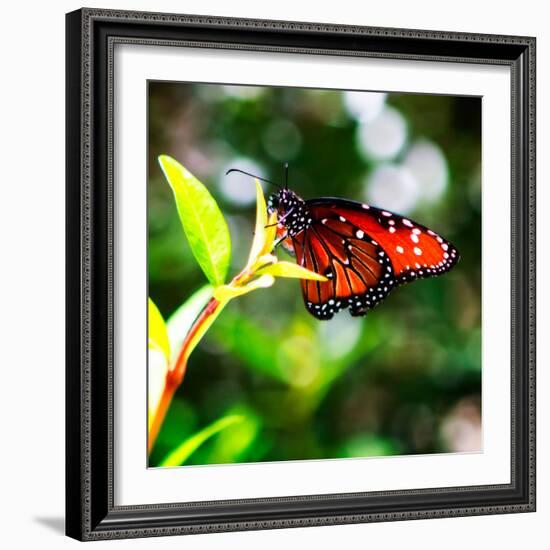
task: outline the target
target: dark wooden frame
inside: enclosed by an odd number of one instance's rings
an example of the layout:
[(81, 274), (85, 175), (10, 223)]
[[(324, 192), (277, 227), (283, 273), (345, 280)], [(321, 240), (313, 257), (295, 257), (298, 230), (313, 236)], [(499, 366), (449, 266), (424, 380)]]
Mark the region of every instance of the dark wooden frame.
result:
[[(67, 258), (66, 439), (66, 534), (84, 540), (288, 527), (535, 511), (535, 38), (504, 36), (196, 16), (83, 9), (67, 14), (67, 119), (66, 142)], [(278, 498), (188, 504), (180, 503), (115, 507), (113, 501), (113, 394), (112, 390), (113, 348), (113, 193), (112, 152), (113, 108), (112, 84), (114, 44), (131, 43), (277, 51), (341, 56), (345, 55), (508, 65), (511, 69), (512, 187), (512, 331), (511, 484), (501, 485)]]

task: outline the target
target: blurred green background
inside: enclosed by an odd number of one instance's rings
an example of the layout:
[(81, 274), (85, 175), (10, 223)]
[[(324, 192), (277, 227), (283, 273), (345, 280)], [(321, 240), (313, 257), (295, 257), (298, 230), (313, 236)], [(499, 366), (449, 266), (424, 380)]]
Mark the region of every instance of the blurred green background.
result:
[(481, 450), (481, 98), (467, 97), (149, 82), (148, 257), (149, 293), (166, 319), (193, 293), (207, 283), (183, 235), (172, 194), (156, 161), (159, 154), (169, 154), (184, 165), (209, 188), (229, 222), (233, 246), (231, 277), (244, 266), (252, 239), (255, 191), (252, 179), (237, 174), (223, 175), (228, 168), (240, 168), (279, 182), (283, 179), (283, 162), (290, 162), (290, 187), (305, 199), (333, 195), (363, 201), (409, 216), (453, 241), (462, 255), (458, 266), (446, 275), (400, 287), (364, 318), (353, 318), (345, 310), (330, 321), (318, 321), (304, 310), (299, 281), (278, 279), (271, 289), (257, 291), (231, 302), (191, 356), (185, 380), (177, 392), (149, 461), (153, 467), (184, 440), (224, 415), (243, 414), (244, 421), (228, 427), (199, 447), (185, 463), (198, 464), (374, 456)]

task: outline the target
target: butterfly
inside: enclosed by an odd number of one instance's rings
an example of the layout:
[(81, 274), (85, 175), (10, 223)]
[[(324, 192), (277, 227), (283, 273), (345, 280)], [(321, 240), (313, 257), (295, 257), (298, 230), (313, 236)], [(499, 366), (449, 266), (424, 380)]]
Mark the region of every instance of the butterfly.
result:
[(319, 320), (328, 320), (341, 310), (347, 308), (352, 316), (362, 316), (383, 301), (393, 289), (400, 285), (424, 278), (433, 277), (446, 273), (456, 265), (459, 259), (459, 254), (455, 246), (432, 230), (404, 216), (366, 204), (340, 198), (321, 198), (305, 200), (300, 197), (286, 185), (278, 191), (270, 195), (267, 206), (269, 212), (277, 211), (277, 230), (278, 242), (290, 253), (295, 256), (299, 265), (326, 277), (326, 281), (301, 280), (302, 292), (306, 309)]

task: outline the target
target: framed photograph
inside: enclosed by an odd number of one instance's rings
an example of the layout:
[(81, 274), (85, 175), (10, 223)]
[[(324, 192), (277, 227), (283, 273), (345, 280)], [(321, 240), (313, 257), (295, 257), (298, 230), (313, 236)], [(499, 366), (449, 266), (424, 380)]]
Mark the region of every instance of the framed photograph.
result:
[(67, 536), (92, 540), (535, 511), (535, 38), (84, 9), (67, 14)]

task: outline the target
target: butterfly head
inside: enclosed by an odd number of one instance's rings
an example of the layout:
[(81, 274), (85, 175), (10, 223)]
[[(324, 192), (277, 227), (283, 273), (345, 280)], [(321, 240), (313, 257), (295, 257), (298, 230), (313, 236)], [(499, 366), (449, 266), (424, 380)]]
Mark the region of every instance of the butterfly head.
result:
[(285, 228), (290, 236), (295, 236), (309, 226), (312, 222), (305, 201), (290, 189), (284, 188), (268, 197), (268, 212), (276, 211), (279, 225)]

